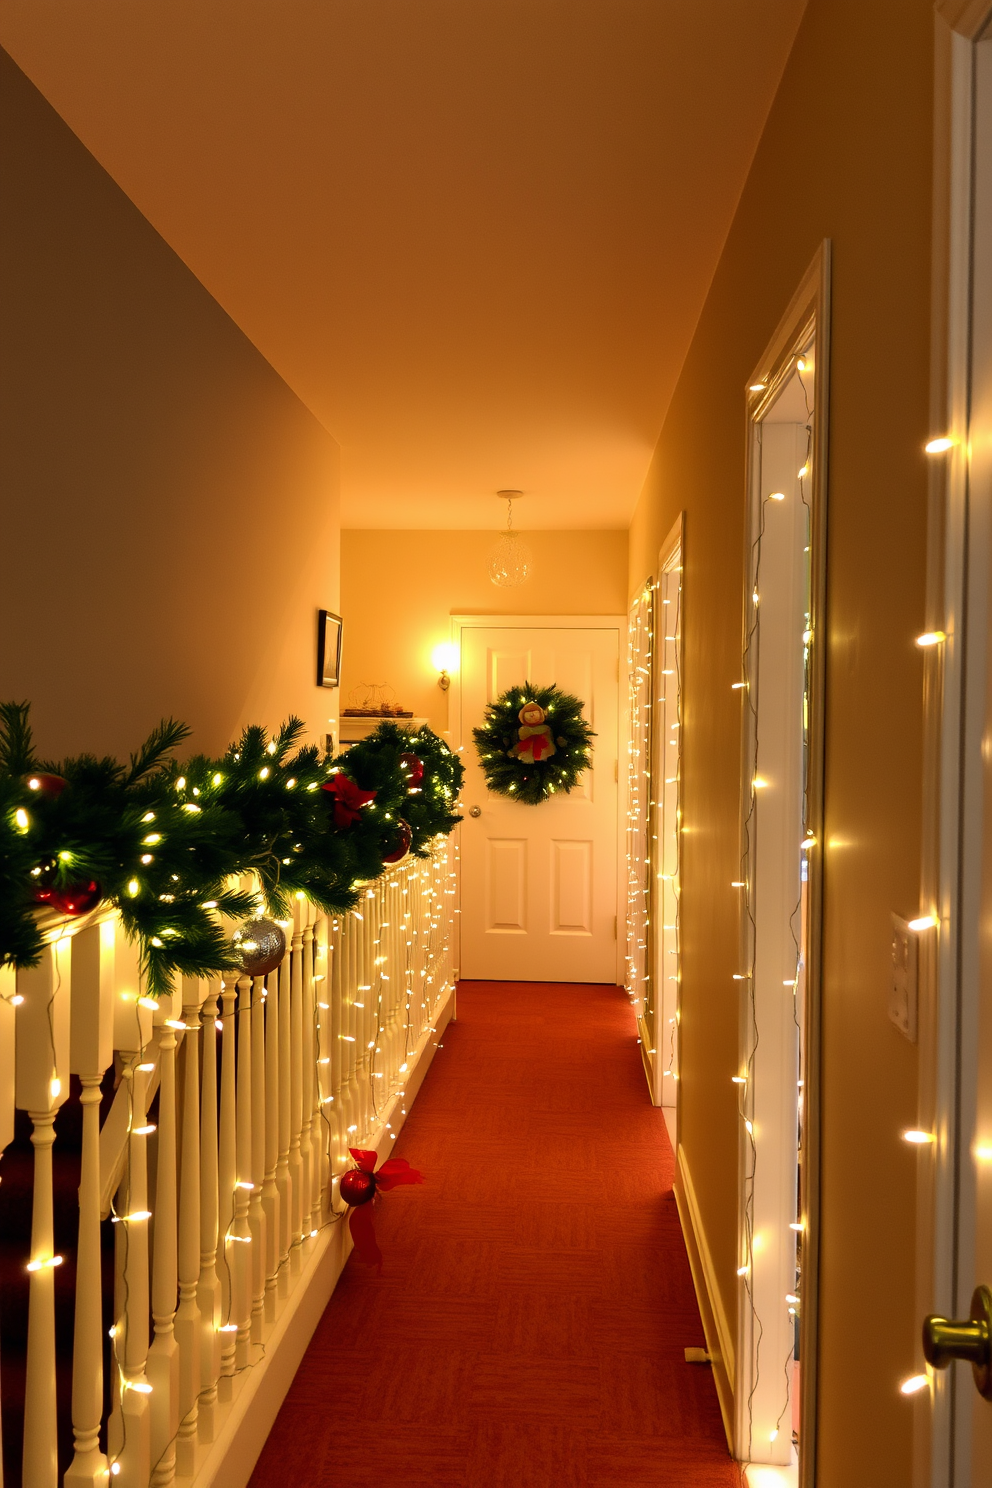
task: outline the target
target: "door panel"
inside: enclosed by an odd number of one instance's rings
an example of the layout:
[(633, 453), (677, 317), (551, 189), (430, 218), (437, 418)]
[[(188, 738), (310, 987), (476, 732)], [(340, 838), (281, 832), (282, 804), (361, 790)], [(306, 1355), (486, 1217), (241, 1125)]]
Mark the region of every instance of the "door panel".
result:
[(488, 911), (486, 922), (488, 931), (525, 933), (527, 845), (524, 839), (497, 839), (489, 838), (486, 845), (488, 850), (486, 900)]
[[(461, 975), (469, 979), (604, 982), (616, 980), (618, 676), (620, 629), (614, 621), (599, 627), (471, 627), (462, 632), (461, 683), (459, 731), (466, 771), (463, 804), (481, 808), (479, 817), (466, 816), (461, 831)], [(583, 699), (585, 716), (596, 731), (592, 765), (574, 791), (532, 808), (487, 792), (472, 740), (471, 729), (481, 723), (485, 706), (509, 687), (529, 681), (535, 685), (555, 684)]]

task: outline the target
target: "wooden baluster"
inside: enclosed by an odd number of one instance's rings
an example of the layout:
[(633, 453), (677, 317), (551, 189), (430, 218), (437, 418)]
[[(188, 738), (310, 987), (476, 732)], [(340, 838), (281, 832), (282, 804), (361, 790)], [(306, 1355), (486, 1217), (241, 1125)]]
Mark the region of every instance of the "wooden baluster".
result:
[(289, 1166), (291, 1191), (292, 1241), (291, 1261), (294, 1271), (298, 1271), (303, 1233), (303, 1179), (301, 1145), (301, 1132), (303, 1120), (302, 1044), (303, 1038), (302, 906), (298, 901), (295, 906), (290, 988), (291, 992), (291, 1042), (290, 1075), (291, 1119)]
[(247, 975), (238, 979), (237, 1086), (236, 1124), (236, 1175), (234, 1218), (229, 1237), (230, 1263), (232, 1267), (233, 1310), (231, 1320), (237, 1324), (235, 1364), (238, 1370), (246, 1368), (249, 1362), (251, 1315), (252, 1239), (248, 1216), (251, 1193), (252, 1151), (252, 1068), (251, 1013), (252, 980)]
[(18, 991), (25, 999), (16, 1009), (15, 1066), (16, 1105), (27, 1111), (32, 1123), (31, 1141), (34, 1149), (27, 1354), (23, 1448), (23, 1482), (34, 1488), (57, 1488), (54, 1278), (55, 1274), (52, 1160), (55, 1115), (69, 1089), (69, 942), (46, 946), (38, 966), (18, 973)]
[(217, 1270), (218, 1228), (218, 1127), (216, 1021), (219, 1008), (218, 984), (211, 982), (202, 1012), (202, 1078), (200, 1102), (200, 1145), (199, 1156), (200, 1178), (200, 1266), (196, 1298), (201, 1323), (200, 1390), (197, 1405), (198, 1439), (205, 1444), (214, 1441), (216, 1430), (216, 1407), (221, 1355), (222, 1289)]
[(178, 1435), (176, 1445), (176, 1469), (180, 1476), (192, 1477), (195, 1466), (195, 1454), (198, 1432), (198, 1398), (201, 1386), (202, 1320), (198, 1301), (201, 1261), (200, 1081), (199, 1074), (201, 1029), (200, 1018), (200, 983), (183, 978), (183, 1077), (178, 1242), (178, 1276), (179, 1298), (174, 1327), (179, 1357), (178, 1402)]
[(233, 1230), (237, 1173), (237, 1141), (235, 1052), (236, 1048), (235, 1009), (237, 993), (236, 973), (225, 974), (222, 990), (221, 1078), (219, 1124), (218, 1221), (218, 1268), (221, 1286), (221, 1322), (219, 1326), (222, 1337), (219, 1388), (219, 1399), (230, 1401), (235, 1365), (237, 1323), (234, 1283), (234, 1258), (231, 1251), (241, 1248), (229, 1239)]
[(256, 977), (252, 987), (251, 1028), (251, 1154), (250, 1179), (252, 1186), (249, 1197), (248, 1220), (252, 1240), (251, 1255), (251, 1284), (252, 1292), (250, 1331), (251, 1342), (261, 1344), (266, 1287), (267, 1219), (263, 1204), (266, 1128), (265, 1005), (267, 997), (264, 980)]
[(264, 1275), (265, 1279), (265, 1318), (268, 1323), (275, 1322), (280, 1260), (280, 1241), (282, 1222), (280, 1196), (277, 1180), (279, 1148), (280, 1069), (280, 987), (281, 969), (272, 972), (266, 979), (267, 985), (264, 1034), (265, 1042), (264, 1168), (262, 1202), (265, 1219)]
[[(347, 949), (342, 920), (335, 919), (331, 927), (333, 949), (330, 961), (330, 984), (328, 1017), (329, 1025), (328, 1052), (330, 1056), (330, 1092), (334, 1100), (329, 1109), (331, 1121), (330, 1170), (332, 1182), (343, 1171), (347, 1145), (346, 1140), (342, 1069), (344, 1044), (341, 1037), (343, 1031), (342, 1012), (346, 989), (343, 973), (346, 965)], [(329, 1202), (336, 1197), (336, 1190), (329, 1193)]]
[(67, 1488), (103, 1488), (109, 1479), (107, 1458), (99, 1446), (103, 1401), (102, 1274), (100, 1236), (101, 1190), (99, 1138), (102, 1072), (113, 1062), (113, 988), (115, 931), (113, 921), (82, 930), (72, 941), (72, 986), (70, 1040), (70, 1067), (81, 1081), (82, 1132), (73, 1352), (72, 1405), (74, 1456), (63, 1480)]
[(302, 931), (301, 974), (301, 1124), (300, 1147), (301, 1171), (301, 1238), (310, 1239), (313, 1184), (314, 1149), (313, 1142), (313, 1114), (315, 1075), (313, 971), (313, 956), (314, 942), (312, 912), (307, 905), (303, 907), (306, 918)]
[(278, 1295), (283, 1298), (288, 1295), (289, 1273), (289, 1260), (292, 1242), (292, 1189), (290, 1167), (292, 1112), (291, 1087), (291, 997), (292, 953), (290, 947), (279, 970), (279, 1056), (278, 1153), (276, 1175), (280, 1217), (279, 1246), (280, 1265), (278, 1283)]
[[(348, 1012), (349, 1032), (351, 1041), (348, 1045), (348, 1085), (351, 1122), (349, 1126), (349, 1147), (361, 1147), (363, 1136), (362, 1089), (360, 1079), (360, 1066), (362, 1050), (362, 1039), (366, 1009), (372, 1005), (375, 991), (370, 967), (366, 963), (365, 924), (353, 920), (351, 927), (353, 970), (349, 985)], [(363, 1003), (361, 1008), (356, 1007), (356, 1001)]]
[(315, 960), (314, 993), (316, 1041), (316, 1070), (313, 1120), (314, 1168), (311, 1228), (318, 1230), (324, 1218), (329, 1177), (331, 1122), (333, 1110), (333, 1092), (331, 1087), (330, 1031), (331, 960), (333, 953), (328, 916), (320, 913), (315, 926)]
[(149, 1341), (149, 1246), (146, 1137), (140, 1134), (146, 1123), (146, 1070), (141, 1068), (144, 1050), (127, 1052), (123, 1075), (130, 1089), (128, 1155), (119, 1201), (117, 1249), (120, 1305), (115, 1326), (115, 1349), (120, 1391), (118, 1408), (112, 1417), (109, 1445), (115, 1479), (122, 1488), (146, 1488), (150, 1474), (150, 1383), (145, 1376)]
[(172, 1483), (175, 1475), (175, 1442), (179, 1421), (179, 1353), (174, 1330), (177, 1295), (177, 1236), (176, 1049), (177, 1041), (174, 1029), (166, 1025), (157, 1028), (160, 1074), (155, 1201), (152, 1258), (152, 1312), (154, 1335), (148, 1354), (145, 1374), (153, 1390), (149, 1398), (151, 1481), (155, 1488)]

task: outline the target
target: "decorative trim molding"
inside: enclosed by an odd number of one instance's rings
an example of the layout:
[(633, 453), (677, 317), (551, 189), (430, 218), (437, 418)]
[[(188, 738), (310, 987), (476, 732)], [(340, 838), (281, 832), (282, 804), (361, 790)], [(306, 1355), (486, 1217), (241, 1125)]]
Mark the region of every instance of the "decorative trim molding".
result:
[(936, 0), (935, 8), (938, 15), (951, 29), (970, 40), (978, 40), (983, 31), (992, 19), (992, 9), (988, 0)]
[(682, 1145), (678, 1146), (674, 1192), (694, 1285), (729, 1450), (733, 1456), (735, 1411), (734, 1392), (735, 1366), (734, 1335), (724, 1309), (715, 1269), (706, 1238), (699, 1207)]

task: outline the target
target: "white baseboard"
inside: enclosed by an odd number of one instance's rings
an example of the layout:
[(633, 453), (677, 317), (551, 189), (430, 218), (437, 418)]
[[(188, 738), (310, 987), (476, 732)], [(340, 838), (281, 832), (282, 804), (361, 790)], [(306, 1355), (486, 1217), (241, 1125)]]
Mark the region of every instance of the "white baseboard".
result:
[[(317, 1325), (332, 1294), (351, 1249), (349, 1228), (344, 1217), (323, 1229), (302, 1247), (299, 1271), (278, 1317), (254, 1351), (259, 1363), (246, 1369), (235, 1381), (233, 1397), (225, 1408), (217, 1438), (205, 1451), (192, 1478), (176, 1476), (176, 1484), (196, 1488), (245, 1488)], [(385, 1124), (390, 1121), (393, 1134), (399, 1132), (414, 1101), (434, 1057), (438, 1041), (454, 1011), (455, 993), (452, 987), (439, 1012), (433, 1029), (424, 1032), (405, 1083), (403, 1096), (396, 1095), (381, 1114), (379, 1133), (369, 1146), (384, 1157), (394, 1144)]]
[(683, 1148), (679, 1146), (674, 1190), (705, 1336), (729, 1449), (734, 1454), (734, 1418), (735, 1345), (724, 1307), (694, 1188)]

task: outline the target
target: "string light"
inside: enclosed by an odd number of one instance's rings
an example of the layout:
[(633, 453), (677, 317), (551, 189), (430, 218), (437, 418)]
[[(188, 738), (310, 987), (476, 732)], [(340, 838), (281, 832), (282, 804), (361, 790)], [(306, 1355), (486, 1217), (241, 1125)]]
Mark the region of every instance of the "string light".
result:
[(917, 1374), (909, 1377), (900, 1383), (899, 1389), (901, 1393), (908, 1396), (915, 1394), (928, 1387), (930, 1382), (928, 1374)]
[(908, 928), (913, 931), (919, 933), (931, 928), (935, 928), (939, 926), (939, 919), (935, 914), (930, 914), (913, 919), (908, 922)]
[(924, 449), (928, 455), (936, 455), (944, 453), (951, 449), (957, 444), (957, 440), (951, 436), (938, 436), (930, 440), (925, 444)]
[(936, 1139), (933, 1133), (927, 1131), (916, 1129), (909, 1129), (903, 1132), (903, 1140), (910, 1144), (917, 1145), (925, 1145), (934, 1143)]
[(935, 631), (927, 632), (922, 634), (916, 638), (915, 643), (918, 647), (927, 648), (942, 644), (946, 639), (946, 633), (940, 629)]

